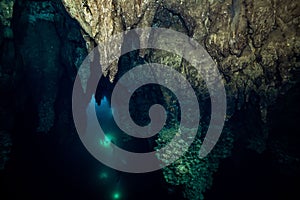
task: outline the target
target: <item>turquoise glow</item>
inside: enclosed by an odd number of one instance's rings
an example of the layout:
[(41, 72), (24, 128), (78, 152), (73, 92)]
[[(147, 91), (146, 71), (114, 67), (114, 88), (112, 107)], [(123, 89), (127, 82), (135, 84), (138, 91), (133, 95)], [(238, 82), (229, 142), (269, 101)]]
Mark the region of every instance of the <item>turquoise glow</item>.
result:
[(104, 139), (100, 139), (99, 144), (104, 147), (107, 148), (109, 148), (112, 140), (113, 140), (113, 136), (109, 135), (111, 134), (106, 134)]
[(101, 172), (99, 176), (101, 180), (102, 179), (107, 179), (108, 177), (108, 173), (104, 172)]
[[(101, 104), (100, 106), (96, 103), (94, 104), (96, 108), (96, 112), (104, 114), (103, 113), (105, 113), (105, 115), (107, 115), (111, 117), (112, 115), (112, 110), (109, 104), (109, 102), (107, 98), (107, 97), (104, 96), (101, 100)], [(93, 97), (94, 99), (94, 96)]]
[(114, 193), (113, 194), (113, 199), (116, 199), (114, 200), (119, 199), (120, 199), (121, 196), (120, 193), (116, 192)]

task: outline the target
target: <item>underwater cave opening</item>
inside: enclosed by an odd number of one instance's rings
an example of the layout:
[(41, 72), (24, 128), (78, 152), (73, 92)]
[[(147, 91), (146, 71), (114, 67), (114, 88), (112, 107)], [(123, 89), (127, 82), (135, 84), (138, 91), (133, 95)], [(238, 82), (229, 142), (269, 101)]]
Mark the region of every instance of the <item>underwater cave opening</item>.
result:
[[(109, 168), (101, 163), (98, 164), (97, 171), (101, 190), (106, 190), (104, 199), (155, 199), (159, 198), (164, 199), (181, 199), (182, 196), (176, 187), (167, 184), (161, 170), (147, 173), (139, 173), (135, 174), (122, 172)], [(118, 117), (117, 109), (111, 106), (111, 96), (115, 83), (111, 83), (107, 77), (102, 77), (99, 82), (96, 92), (91, 99), (89, 105), (95, 109), (99, 125), (100, 125), (105, 135), (105, 138), (99, 140), (99, 145), (106, 148), (112, 148), (111, 143), (125, 150), (132, 152), (148, 152), (153, 151), (157, 145), (155, 141), (157, 139), (157, 135), (147, 138), (139, 138), (133, 137), (125, 133), (119, 128), (114, 119), (114, 117)], [(162, 104), (160, 86), (153, 84), (149, 84), (141, 87), (134, 92), (130, 100), (129, 111), (133, 121), (138, 125), (142, 126), (147, 125), (150, 121), (149, 114), (148, 116), (149, 109), (154, 103)], [(122, 65), (128, 68), (133, 65), (132, 63), (139, 59), (128, 58), (129, 57), (135, 54), (130, 53), (120, 58), (118, 71), (123, 71)], [(172, 118), (174, 113), (170, 113), (167, 119)], [(127, 56), (126, 60), (123, 58)]]

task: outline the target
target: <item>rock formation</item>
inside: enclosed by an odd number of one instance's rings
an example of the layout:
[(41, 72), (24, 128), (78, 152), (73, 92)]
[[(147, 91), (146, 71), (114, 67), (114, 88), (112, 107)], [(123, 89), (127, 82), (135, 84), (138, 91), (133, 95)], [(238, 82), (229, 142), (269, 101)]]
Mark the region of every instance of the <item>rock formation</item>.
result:
[[(283, 123), (285, 116), (289, 119), (298, 117), (297, 101), (299, 97), (300, 17), (300, 1), (290, 0), (133, 0), (66, 0), (40, 1), (0, 0), (0, 134), (0, 170), (4, 169), (13, 145), (17, 146), (16, 154), (22, 158), (28, 156), (23, 150), (31, 141), (33, 134), (53, 134), (58, 144), (69, 144), (76, 132), (72, 122), (71, 99), (72, 85), (78, 69), (87, 53), (114, 34), (138, 27), (160, 27), (169, 28), (183, 33), (191, 37), (203, 46), (215, 61), (222, 75), (226, 89), (227, 99), (227, 112), (225, 128), (220, 143), (208, 157), (200, 161), (197, 154), (208, 120), (205, 116), (196, 142), (182, 159), (163, 170), (164, 176), (167, 182), (174, 185), (182, 185), (186, 197), (190, 199), (204, 198), (203, 194), (212, 184), (212, 177), (217, 170), (222, 159), (233, 154), (232, 148), (236, 148), (235, 155), (238, 159), (243, 156), (241, 149), (250, 148), (260, 154), (267, 152), (272, 155), (280, 168), (287, 173), (299, 173), (299, 154), (295, 150), (299, 145), (298, 139), (288, 126), (295, 127), (295, 124)], [(139, 60), (134, 64), (146, 62), (156, 62), (170, 66), (184, 74), (196, 89), (203, 111), (209, 100), (207, 89), (201, 77), (196, 76), (190, 64), (173, 54), (155, 50), (142, 50), (128, 59)], [(112, 83), (130, 67), (114, 63), (104, 73)], [(164, 129), (156, 142), (159, 147), (165, 144), (175, 131)], [(103, 57), (113, 51), (121, 51), (116, 48), (105, 49)], [(278, 129), (285, 134), (271, 135), (272, 129)], [(162, 94), (172, 100), (168, 92), (162, 89)], [(12, 141), (12, 132), (17, 139)], [(66, 148), (57, 148), (59, 153)], [(23, 164), (21, 159), (15, 165)], [(42, 147), (41, 139), (37, 142)], [(118, 41), (124, 41), (122, 36)], [(36, 158), (40, 158), (37, 152)], [(26, 176), (22, 178), (27, 181)]]
[[(203, 45), (216, 62), (223, 77), (226, 89), (228, 104), (226, 120), (230, 122), (240, 110), (257, 110), (257, 121), (260, 131), (246, 137), (250, 147), (261, 153), (265, 150), (268, 136), (268, 111), (270, 106), (274, 106), (278, 98), (296, 86), (298, 81), (300, 44), (299, 36), (300, 14), (300, 1), (260, 0), (255, 1), (247, 0), (156, 0), (138, 1), (92, 0), (78, 1), (62, 0), (70, 15), (80, 23), (89, 48), (93, 48), (92, 41), (97, 45), (104, 41), (113, 34), (137, 27), (159, 27), (170, 28), (185, 33)], [(205, 85), (199, 76), (194, 77), (192, 67), (183, 60), (169, 53), (153, 50), (143, 50), (138, 54), (149, 62), (156, 62), (174, 67), (178, 71), (183, 72), (186, 76), (198, 90), (198, 94), (204, 102), (208, 97)], [(202, 194), (197, 193), (197, 188), (207, 187), (203, 185), (190, 188), (186, 185), (186, 196), (191, 199), (201, 198)], [(118, 70), (122, 71), (116, 63), (111, 65), (109, 75), (112, 82)], [(222, 157), (225, 151), (230, 151), (224, 147), (220, 150), (216, 150), (215, 157)], [(170, 176), (170, 167), (164, 170), (166, 179), (175, 184)], [(172, 177), (177, 177), (177, 181), (192, 181), (188, 179), (182, 179), (180, 173)], [(210, 162), (218, 165), (219, 161), (212, 158)], [(202, 178), (206, 176), (209, 180), (212, 175), (201, 174)], [(119, 49), (110, 49), (115, 52)], [(233, 140), (230, 135), (229, 140)]]

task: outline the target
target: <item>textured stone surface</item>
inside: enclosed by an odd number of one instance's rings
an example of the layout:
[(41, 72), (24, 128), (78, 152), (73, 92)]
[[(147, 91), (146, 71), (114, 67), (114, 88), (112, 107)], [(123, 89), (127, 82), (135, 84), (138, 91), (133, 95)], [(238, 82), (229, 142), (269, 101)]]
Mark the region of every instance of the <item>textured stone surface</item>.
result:
[[(159, 27), (170, 28), (185, 33), (196, 40), (205, 47), (208, 52), (216, 62), (224, 80), (227, 96), (227, 114), (226, 118), (229, 123), (239, 124), (235, 118), (239, 112), (249, 112), (249, 116), (239, 120), (251, 120), (243, 127), (250, 130), (255, 126), (256, 132), (252, 131), (246, 136), (237, 136), (237, 138), (245, 137), (249, 147), (261, 154), (266, 148), (266, 141), (268, 137), (268, 109), (275, 104), (279, 96), (286, 94), (299, 80), (298, 76), (300, 64), (299, 60), (300, 48), (299, 31), (300, 23), (300, 2), (291, 0), (286, 1), (276, 0), (201, 0), (191, 1), (187, 0), (133, 1), (104, 1), (96, 0), (78, 1), (64, 0), (64, 4), (67, 10), (81, 25), (84, 31), (89, 36), (89, 41), (93, 40), (96, 44), (100, 44), (112, 34), (136, 27)], [(201, 100), (203, 109), (209, 100), (209, 95), (206, 87), (201, 77), (195, 75), (194, 70), (189, 64), (174, 54), (155, 50), (143, 50), (138, 53), (148, 62), (156, 62), (168, 65), (183, 73), (197, 90), (197, 94)], [(210, 184), (212, 173), (207, 176), (207, 182), (191, 188), (188, 183), (195, 179), (183, 178), (177, 170), (175, 164), (164, 171), (166, 178), (168, 173), (172, 173), (168, 182), (175, 184), (181, 181), (185, 188), (186, 197), (193, 199), (202, 199), (202, 193)], [(117, 65), (113, 64), (110, 69), (110, 80), (113, 81), (117, 70), (121, 71), (124, 69), (117, 69)], [(225, 149), (229, 151), (231, 147), (226, 148), (215, 152), (212, 156), (220, 157)], [(207, 163), (217, 169), (219, 159)], [(187, 171), (183, 165), (178, 171)], [(162, 89), (163, 94), (167, 97), (167, 92)], [(194, 173), (193, 178), (199, 176)], [(110, 49), (115, 51), (119, 49)]]
[[(300, 10), (299, 1), (291, 0), (284, 1), (278, 0), (194, 0), (160, 0), (156, 1), (126, 0), (63, 0), (66, 10), (81, 26), (82, 30), (80, 35), (78, 24), (69, 19), (59, 1), (17, 1), (14, 31), (11, 27), (14, 1), (8, 0), (0, 0), (0, 46), (1, 50), (0, 65), (0, 144), (1, 168), (7, 159), (11, 144), (10, 134), (15, 124), (14, 111), (23, 112), (25, 117), (32, 125), (35, 131), (46, 132), (56, 131), (61, 140), (71, 141), (68, 134), (77, 132), (70, 129), (72, 123), (70, 93), (77, 70), (86, 54), (82, 38), (86, 39), (87, 49), (91, 50), (95, 45), (100, 44), (113, 34), (137, 27), (164, 27), (173, 29), (189, 35), (203, 45), (216, 62), (223, 76), (227, 94), (228, 105), (227, 116), (228, 124), (238, 124), (243, 121), (243, 126), (230, 130), (226, 129), (225, 133), (230, 133), (224, 140), (231, 145), (225, 146), (219, 145), (207, 159), (200, 162), (196, 156), (199, 140), (181, 161), (163, 170), (167, 182), (176, 185), (181, 184), (188, 199), (202, 198), (203, 193), (212, 183), (213, 173), (217, 170), (220, 160), (230, 154), (233, 134), (236, 143), (245, 142), (247, 147), (261, 153), (269, 149), (287, 171), (291, 171), (289, 165), (293, 165), (295, 172), (299, 163), (299, 156), (290, 154), (291, 148), (298, 145), (291, 131), (282, 130), (282, 135), (269, 136), (269, 125), (279, 124), (284, 120), (271, 121), (290, 106), (281, 106), (291, 95), (278, 102), (278, 98), (293, 92), (299, 79), (299, 59), (300, 45), (299, 38)], [(193, 68), (179, 57), (170, 53), (159, 51), (148, 50), (138, 52), (132, 60), (141, 59), (136, 63), (157, 62), (171, 66), (185, 75), (196, 89), (204, 108), (209, 98), (207, 90), (202, 78), (195, 75)], [(105, 72), (112, 81), (125, 71), (125, 67), (118, 69), (115, 62)], [(162, 89), (163, 94), (170, 103), (175, 99)], [(107, 56), (112, 51), (120, 51), (120, 49), (112, 48), (105, 51)], [(165, 143), (163, 135), (157, 144)], [(279, 107), (277, 112), (272, 111), (271, 107)], [(22, 129), (18, 136), (25, 135)], [(206, 170), (197, 171), (198, 167)], [(293, 101), (290, 105), (298, 105)], [(292, 118), (299, 116), (297, 112)], [(23, 157), (28, 156), (24, 151)], [(22, 147), (27, 146), (25, 141)], [(245, 116), (241, 117), (241, 111)]]
[[(152, 20), (154, 16), (156, 8), (158, 4), (153, 1), (142, 1), (138, 0), (130, 1), (117, 1), (113, 0), (97, 1), (81, 1), (63, 0), (66, 9), (70, 14), (73, 17), (79, 22), (85, 34), (88, 48), (90, 50), (94, 47), (92, 43), (90, 37), (96, 44), (100, 44), (109, 39), (112, 35), (123, 31), (129, 29), (137, 27), (146, 27), (151, 26)], [(109, 70), (109, 77), (112, 82), (117, 72), (117, 64), (113, 63), (108, 69), (103, 71), (104, 75), (107, 75)], [(110, 52), (120, 52), (121, 50), (116, 46), (111, 49), (104, 49), (104, 55), (99, 56), (109, 58)], [(119, 38), (119, 41), (123, 41), (123, 38)]]
[[(222, 136), (219, 143), (214, 149), (212, 153), (204, 159), (200, 159), (198, 155), (201, 145), (201, 140), (198, 138), (196, 138), (191, 147), (186, 153), (173, 163), (167, 167), (166, 166), (163, 170), (164, 177), (167, 182), (173, 185), (184, 185), (184, 197), (187, 199), (204, 199), (204, 192), (212, 186), (213, 182), (213, 174), (217, 171), (219, 166), (220, 160), (229, 156), (230, 156), (233, 145), (234, 140), (233, 135), (228, 129)], [(159, 137), (157, 141), (158, 145), (158, 149), (169, 143), (173, 136), (174, 136), (178, 133), (178, 129), (172, 128), (174, 129), (164, 129), (159, 133)], [(180, 151), (185, 142), (181, 139), (178, 143), (171, 147), (172, 150), (159, 153), (158, 156), (164, 163), (168, 163), (169, 159)], [(199, 134), (200, 132), (203, 130), (199, 130)]]
[(1, 95), (0, 104), (0, 170), (5, 169), (5, 165), (8, 160), (11, 147), (12, 143), (11, 138), (11, 132), (13, 128), (14, 116), (14, 93), (15, 85), (17, 81), (16, 74), (17, 68), (14, 61), (15, 51), (13, 40), (13, 33), (11, 25), (11, 19), (12, 21), (14, 0), (1, 0), (0, 3), (0, 67), (0, 97)]
[(0, 3), (0, 9), (1, 7), (0, 14), (0, 21), (1, 25), (5, 26), (10, 27), (11, 23), (11, 19), (13, 14), (13, 6), (15, 1), (13, 0), (1, 0)]
[(80, 65), (86, 54), (85, 47), (80, 42), (82, 38), (81, 34), (77, 27), (77, 24), (69, 20), (61, 3), (50, 1), (32, 1), (28, 2), (19, 2), (20, 12), (19, 11), (20, 18), (16, 19), (16, 32), (20, 34), (22, 29), (26, 33), (17, 39), (18, 52), (22, 60), (22, 64), (24, 68), (22, 76), (27, 84), (24, 85), (29, 92), (20, 94), (26, 98), (30, 98), (36, 106), (38, 118), (37, 132), (46, 133), (50, 132), (54, 125), (55, 120), (60, 114), (55, 112), (55, 108), (62, 82), (63, 75), (68, 77), (70, 81), (73, 80)]
[[(73, 1), (64, 0), (63, 2), (70, 15), (79, 21), (84, 31), (99, 45), (113, 34), (136, 27), (145, 27), (150, 26), (171, 28), (184, 32), (202, 44), (216, 61), (224, 77), (228, 94), (229, 110), (228, 115), (231, 116), (236, 109), (241, 109), (245, 102), (249, 101), (249, 95), (253, 92), (259, 95), (262, 117), (265, 121), (268, 106), (274, 102), (278, 94), (287, 90), (293, 76), (291, 71), (300, 66), (295, 56), (299, 54), (299, 41), (297, 33), (299, 26), (299, 4), (296, 0), (285, 4), (280, 1), (254, 1), (230, 0), (220, 1), (216, 0), (204, 1), (185, 1), (179, 0), (157, 1)], [(173, 61), (168, 63), (178, 69), (183, 68), (181, 60), (171, 56), (167, 61)], [(111, 75), (112, 81), (117, 70), (113, 64)], [(187, 66), (186, 75), (190, 67)], [(159, 52), (157, 57), (163, 55)], [(177, 22), (171, 21), (177, 18)]]

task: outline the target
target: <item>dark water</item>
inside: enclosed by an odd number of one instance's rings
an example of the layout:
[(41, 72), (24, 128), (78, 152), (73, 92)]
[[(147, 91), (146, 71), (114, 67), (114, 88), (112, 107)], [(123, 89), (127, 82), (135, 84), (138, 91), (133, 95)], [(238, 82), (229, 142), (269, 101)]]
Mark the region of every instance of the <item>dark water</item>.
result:
[[(20, 122), (22, 122), (16, 130), (14, 147), (11, 155), (11, 159), (6, 168), (1, 175), (1, 199), (101, 199), (105, 200), (116, 199), (180, 199), (181, 195), (173, 188), (165, 183), (161, 171), (142, 174), (133, 174), (116, 171), (102, 164), (93, 157), (85, 148), (75, 133), (66, 145), (65, 141), (60, 144), (57, 136), (52, 134), (37, 135), (34, 131), (35, 124), (29, 123), (36, 114), (33, 112), (27, 113), (27, 117), (20, 116)], [(112, 119), (111, 110), (108, 103), (103, 101), (100, 107), (96, 106), (99, 121), (105, 131), (117, 138), (120, 131), (116, 128)]]
[[(121, 199), (155, 199), (159, 198), (168, 199), (176, 199), (177, 197), (168, 192), (167, 184), (165, 182), (161, 171), (151, 172), (152, 173), (136, 174), (126, 173), (114, 170), (104, 166), (99, 167), (103, 172), (99, 174), (100, 176), (100, 181), (102, 184), (103, 188), (107, 188), (106, 190), (112, 192), (107, 192), (108, 199), (114, 195), (114, 194), (119, 193), (123, 198)], [(125, 134), (119, 129), (115, 123), (113, 118), (114, 110), (110, 106), (108, 101), (105, 96), (101, 101), (100, 107), (95, 103), (94, 96), (91, 101), (96, 107), (96, 111), (99, 122), (103, 130), (110, 141), (117, 145), (130, 151), (139, 152), (153, 150), (145, 138), (144, 140), (138, 139), (134, 139), (132, 138), (124, 140)], [(111, 181), (111, 179), (115, 181)]]
[[(13, 136), (14, 146), (10, 159), (6, 168), (0, 175), (1, 190), (1, 199), (101, 199), (105, 200), (116, 199), (182, 199), (182, 190), (166, 184), (161, 171), (143, 174), (132, 174), (116, 171), (102, 164), (89, 154), (78, 137), (76, 132), (68, 139), (68, 143), (59, 141), (55, 134), (37, 134), (33, 129), (37, 126), (31, 121), (37, 115), (33, 111), (20, 114), (19, 124)], [(294, 199), (294, 195), (299, 197), (298, 188), (300, 180), (299, 175), (279, 166), (274, 161), (273, 155), (268, 151), (259, 155), (252, 150), (243, 150), (236, 145), (232, 155), (221, 162), (219, 170), (214, 176), (214, 182), (212, 188), (206, 192), (205, 197), (210, 200), (219, 199)], [(106, 133), (113, 134), (116, 139), (121, 132), (115, 125), (112, 119), (111, 109), (108, 103), (103, 100), (100, 107), (96, 106), (99, 121)], [(285, 113), (279, 112), (277, 120), (281, 121), (271, 133), (279, 136), (283, 133), (292, 133), (298, 125), (297, 117), (298, 112), (290, 117)], [(112, 140), (122, 147), (121, 141), (117, 140)], [(286, 113), (293, 113), (286, 109)]]

